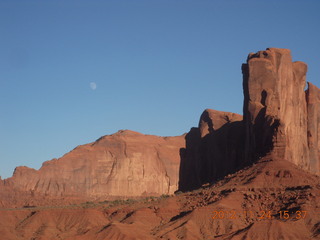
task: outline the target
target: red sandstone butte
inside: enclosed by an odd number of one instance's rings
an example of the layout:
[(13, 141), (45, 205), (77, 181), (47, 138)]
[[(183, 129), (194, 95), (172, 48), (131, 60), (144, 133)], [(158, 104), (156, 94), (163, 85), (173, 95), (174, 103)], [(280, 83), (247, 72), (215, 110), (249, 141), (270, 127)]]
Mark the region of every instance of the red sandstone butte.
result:
[(309, 90), (305, 93), (307, 65), (302, 62), (292, 62), (291, 51), (287, 49), (269, 48), (264, 51), (260, 51), (256, 53), (249, 54), (246, 64), (243, 64), (244, 110), (244, 117), (246, 133), (246, 157), (254, 159), (271, 151), (275, 156), (293, 163), (306, 170), (319, 174), (318, 134), (318, 117), (320, 113), (317, 104), (319, 97), (319, 90), (311, 84), (309, 84)]
[(237, 169), (242, 166), (243, 158), (243, 141), (244, 135), (242, 119), (241, 115), (229, 112), (224, 112), (210, 109), (206, 109), (201, 115), (198, 128), (192, 128), (186, 136), (186, 148), (181, 150), (180, 178), (179, 189), (184, 191), (187, 190), (195, 189), (203, 184), (214, 181)]
[(113, 196), (131, 196), (171, 194), (178, 189), (178, 184), (179, 166), (180, 160), (179, 149), (184, 147), (184, 136), (172, 137), (161, 137), (150, 135), (146, 135), (131, 131), (125, 130), (114, 134), (102, 137), (95, 142), (79, 146), (59, 159), (54, 159), (50, 161), (44, 162), (39, 171), (25, 167), (17, 167), (12, 178), (6, 180), (7, 184), (11, 184), (19, 190), (30, 191), (50, 196), (82, 196), (86, 197)]

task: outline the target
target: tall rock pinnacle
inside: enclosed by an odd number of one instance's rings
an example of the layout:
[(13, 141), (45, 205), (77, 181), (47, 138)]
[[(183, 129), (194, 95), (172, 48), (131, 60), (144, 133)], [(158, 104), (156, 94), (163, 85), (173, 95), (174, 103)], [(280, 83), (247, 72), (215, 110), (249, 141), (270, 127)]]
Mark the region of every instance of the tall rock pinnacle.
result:
[(320, 175), (320, 89), (308, 82), (308, 90), (306, 91), (306, 95), (308, 115), (308, 132), (307, 134), (309, 151), (310, 167), (310, 172)]
[(244, 101), (243, 110), (243, 119), (239, 116), (236, 120), (231, 113), (221, 112), (208, 109), (202, 114), (198, 128), (192, 128), (186, 137), (186, 148), (182, 153), (180, 168), (180, 183), (179, 187), (182, 191), (196, 188), (203, 184), (214, 181), (247, 165), (268, 154), (272, 155), (273, 159), (286, 160), (291, 162), (305, 170), (320, 175), (320, 89), (309, 83), (309, 89), (305, 92), (307, 65), (302, 62), (292, 62), (291, 52), (287, 49), (269, 48), (264, 51), (249, 54), (246, 64), (242, 64)]
[(246, 159), (253, 160), (271, 151), (275, 157), (287, 160), (305, 169), (319, 174), (319, 166), (318, 139), (319, 132), (318, 126), (320, 110), (318, 106), (320, 93), (318, 88), (310, 84), (309, 89), (305, 93), (307, 65), (302, 62), (292, 62), (290, 50), (286, 49), (270, 48), (260, 52), (249, 54), (246, 64), (242, 65), (243, 77), (244, 99), (244, 117), (246, 136), (246, 142), (245, 146)]

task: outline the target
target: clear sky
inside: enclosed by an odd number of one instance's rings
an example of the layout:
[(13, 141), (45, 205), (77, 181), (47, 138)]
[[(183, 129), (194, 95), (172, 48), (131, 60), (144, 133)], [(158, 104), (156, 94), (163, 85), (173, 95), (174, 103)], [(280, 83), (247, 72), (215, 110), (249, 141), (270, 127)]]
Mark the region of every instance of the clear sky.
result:
[(15, 166), (24, 165), (38, 169), (44, 161), (60, 157), (78, 145), (91, 142), (104, 135), (111, 134), (121, 129), (129, 129), (144, 133), (165, 136), (181, 135), (197, 124), (201, 113), (205, 108), (241, 113), (243, 101), (241, 64), (246, 61), (247, 54), (270, 47), (290, 48), (294, 59), (309, 63), (308, 80), (320, 87), (320, 0), (249, 1), (181, 0), (133, 0), (95, 1), (83, 0), (65, 1), (0, 0), (0, 177), (5, 178), (11, 176)]

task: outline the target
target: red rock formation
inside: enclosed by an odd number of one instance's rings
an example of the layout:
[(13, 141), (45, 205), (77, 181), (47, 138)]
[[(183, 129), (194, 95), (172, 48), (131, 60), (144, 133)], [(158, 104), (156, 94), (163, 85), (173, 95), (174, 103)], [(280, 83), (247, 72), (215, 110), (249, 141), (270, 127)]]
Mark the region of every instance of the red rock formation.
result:
[(16, 168), (13, 177), (7, 180), (8, 184), (12, 184), (14, 187), (24, 191), (31, 191), (36, 194), (39, 193), (51, 196), (66, 196), (70, 195), (95, 197), (104, 196), (136, 196), (152, 194), (155, 195), (170, 194), (177, 190), (178, 186), (178, 177), (180, 157), (179, 154), (179, 149), (184, 147), (184, 136), (176, 137), (160, 137), (149, 135), (144, 135), (136, 132), (125, 130), (127, 131), (120, 131), (115, 134), (103, 137), (92, 143), (83, 145), (76, 148), (59, 159), (55, 159), (45, 162), (39, 171), (25, 167), (20, 167)]
[[(237, 114), (206, 109), (201, 116), (198, 128), (193, 128), (185, 137), (186, 145), (185, 149), (183, 137), (176, 137), (164, 138), (153, 136), (148, 136), (130, 131), (121, 131), (110, 136), (105, 136), (93, 143), (80, 146), (61, 158), (45, 162), (39, 171), (25, 167), (17, 168), (12, 178), (7, 180), (5, 186), (11, 185), (23, 191), (30, 191), (34, 194), (40, 193), (52, 196), (80, 195), (93, 197), (106, 196), (139, 196), (145, 194), (162, 194), (173, 193), (178, 187), (182, 190), (194, 189), (205, 183), (213, 181), (226, 175), (270, 152), (277, 158), (284, 159), (315, 173), (320, 174), (319, 151), (320, 147), (319, 128), (320, 109), (319, 108), (320, 90), (310, 83), (308, 92), (304, 93), (307, 65), (301, 62), (292, 62), (290, 51), (286, 49), (271, 48), (248, 56), (247, 64), (243, 64), (244, 110), (244, 122), (241, 116)], [(0, 185), (5, 183), (0, 180)]]
[[(264, 239), (320, 239), (320, 177), (309, 172), (320, 174), (320, 89), (309, 83), (309, 89), (304, 93), (306, 65), (300, 62), (291, 63), (290, 50), (272, 48), (248, 56), (248, 64), (243, 64), (244, 82), (244, 122), (241, 115), (207, 109), (201, 116), (198, 128), (194, 128), (185, 136), (186, 148), (184, 148), (184, 136), (165, 138), (145, 135), (130, 131), (121, 131), (115, 134), (103, 137), (93, 143), (80, 146), (61, 158), (46, 162), (39, 171), (25, 167), (18, 167), (11, 179), (0, 180), (0, 236), (5, 239), (128, 239)], [(47, 195), (64, 197), (68, 195), (85, 196), (97, 197), (110, 195), (133, 196), (152, 194), (172, 193), (177, 187), (178, 180), (179, 150), (181, 155), (179, 188), (184, 191), (199, 187), (204, 183), (215, 181), (214, 185), (209, 184), (193, 192), (183, 193), (175, 196), (134, 200), (120, 202), (89, 202), (85, 204), (56, 206), (49, 203)], [(232, 174), (228, 174), (254, 160), (254, 163)], [(46, 201), (47, 206), (35, 207), (41, 200)], [(12, 209), (23, 204), (24, 209)]]
[(305, 169), (309, 169), (310, 165), (307, 135), (307, 107), (304, 89), (306, 85), (306, 77), (307, 65), (302, 62), (292, 62), (290, 50), (274, 48), (268, 48), (268, 49), (248, 56), (247, 64), (243, 64), (244, 108), (244, 118), (246, 130), (246, 148), (247, 158), (251, 159), (265, 154), (272, 150), (275, 156), (288, 160)]
[(244, 112), (244, 121), (239, 115), (211, 110), (207, 110), (202, 114), (198, 128), (192, 128), (186, 137), (186, 149), (181, 150), (180, 183), (179, 187), (182, 191), (196, 188), (207, 182), (212, 182), (241, 167), (249, 164), (270, 153), (276, 158), (289, 161), (308, 171), (320, 174), (320, 162), (319, 158), (320, 140), (320, 90), (309, 83), (309, 90), (305, 93), (307, 65), (302, 62), (292, 62), (290, 50), (284, 49), (271, 48), (248, 56), (247, 64), (243, 64)]
[(227, 124), (238, 121), (242, 121), (243, 117), (239, 114), (228, 112), (224, 112), (211, 109), (207, 109), (201, 114), (199, 122), (199, 126), (200, 134), (202, 138), (211, 133), (221, 128), (226, 124)]
[(201, 115), (198, 128), (192, 128), (186, 136), (186, 148), (181, 150), (180, 180), (179, 185), (179, 189), (183, 191), (197, 188), (203, 184), (210, 182), (224, 176), (229, 173), (233, 172), (241, 166), (243, 161), (243, 131), (242, 116), (238, 114), (207, 109)]
[(306, 92), (307, 105), (308, 115), (308, 134), (307, 132), (309, 150), (310, 166), (310, 172), (320, 175), (320, 89), (308, 82), (308, 89)]

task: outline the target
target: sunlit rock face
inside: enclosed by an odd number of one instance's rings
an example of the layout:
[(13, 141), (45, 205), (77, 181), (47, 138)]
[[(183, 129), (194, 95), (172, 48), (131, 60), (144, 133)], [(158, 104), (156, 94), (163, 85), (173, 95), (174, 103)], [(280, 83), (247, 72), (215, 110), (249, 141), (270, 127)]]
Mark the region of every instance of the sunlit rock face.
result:
[(307, 134), (309, 151), (310, 165), (310, 172), (320, 175), (320, 89), (308, 82), (308, 90), (306, 91), (306, 95), (308, 115), (308, 132)]
[(246, 159), (255, 159), (271, 151), (277, 157), (290, 161), (304, 169), (319, 174), (319, 155), (318, 151), (319, 147), (318, 135), (319, 101), (319, 89), (309, 83), (309, 90), (305, 91), (306, 83), (306, 79), (307, 65), (302, 62), (292, 62), (291, 51), (287, 49), (269, 48), (264, 51), (260, 51), (256, 53), (249, 54), (246, 64), (243, 64), (244, 112), (244, 117), (246, 136)]
[(78, 195), (95, 197), (96, 196), (133, 196), (171, 194), (177, 190), (180, 158), (179, 151), (184, 145), (184, 136), (176, 137), (160, 137), (149, 135), (144, 135), (133, 131), (125, 130), (112, 135), (102, 137), (93, 143), (79, 146), (59, 159), (55, 159), (50, 161), (45, 162), (39, 171), (25, 167), (20, 167), (16, 168), (13, 177), (6, 182), (15, 184), (13, 185), (20, 189), (45, 194), (51, 196), (59, 196)]
[(309, 88), (305, 92), (307, 65), (302, 62), (292, 62), (291, 52), (287, 49), (269, 48), (264, 51), (249, 54), (246, 64), (242, 65), (243, 77), (244, 104), (243, 109), (244, 117), (236, 114), (206, 109), (201, 116), (199, 126), (190, 130), (186, 137), (186, 148), (181, 152), (180, 190), (188, 190), (196, 188), (208, 182), (212, 182), (244, 166), (249, 165), (265, 155), (269, 154), (278, 159), (287, 160), (304, 169), (316, 174), (320, 174), (320, 90), (309, 82)]

